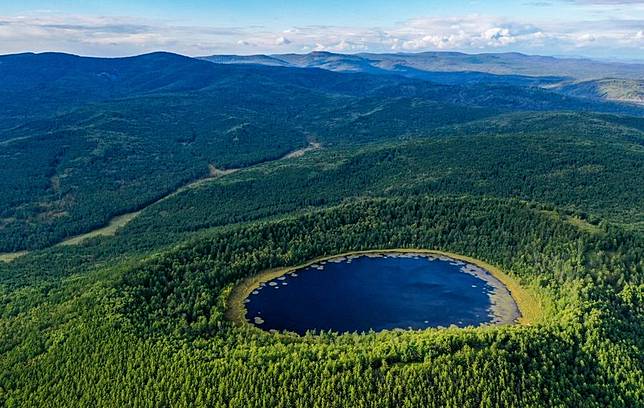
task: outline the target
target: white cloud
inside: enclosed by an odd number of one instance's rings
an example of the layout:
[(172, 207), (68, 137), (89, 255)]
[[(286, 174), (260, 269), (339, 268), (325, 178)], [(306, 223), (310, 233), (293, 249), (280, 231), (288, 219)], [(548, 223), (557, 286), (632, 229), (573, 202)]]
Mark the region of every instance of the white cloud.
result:
[(417, 50), (434, 49), (443, 50), (448, 49), (467, 50), (495, 49), (514, 45), (541, 44), (547, 36), (540, 28), (530, 24), (520, 24), (493, 18), (481, 16), (468, 16), (470, 17), (443, 19), (432, 18), (414, 19), (390, 30), (386, 33), (391, 37), (388, 41), (394, 50), (399, 47), (409, 50)]
[(0, 53), (28, 51), (63, 51), (88, 55), (121, 55), (163, 50), (193, 55), (202, 55), (218, 53), (254, 53), (305, 52), (312, 50), (320, 50), (349, 53), (367, 51), (374, 52), (448, 50), (471, 52), (494, 51), (515, 51), (546, 54), (584, 54), (588, 55), (642, 57), (644, 18), (608, 19), (589, 21), (518, 21), (492, 16), (472, 15), (452, 17), (433, 17), (415, 18), (386, 27), (371, 28), (334, 26), (302, 26), (273, 30), (262, 27), (225, 27), (185, 26), (166, 21), (110, 17), (79, 16), (46, 13), (20, 17), (0, 17)]
[(481, 36), (488, 41), (487, 44), (491, 46), (503, 46), (508, 45), (517, 41), (517, 37), (512, 34), (508, 28), (495, 27), (485, 31)]
[(367, 43), (360, 41), (354, 42), (356, 41), (340, 40), (342, 41), (324, 44), (320, 43), (316, 43), (313, 49), (315, 51), (323, 51), (343, 53), (350, 53), (355, 52), (368, 51), (369, 47)]
[(593, 35), (588, 33), (586, 33), (577, 36), (578, 45), (581, 43), (594, 42), (596, 39), (597, 38)]
[(275, 39), (275, 44), (279, 46), (283, 45), (287, 45), (291, 43), (291, 41), (285, 37), (283, 36), (281, 36)]

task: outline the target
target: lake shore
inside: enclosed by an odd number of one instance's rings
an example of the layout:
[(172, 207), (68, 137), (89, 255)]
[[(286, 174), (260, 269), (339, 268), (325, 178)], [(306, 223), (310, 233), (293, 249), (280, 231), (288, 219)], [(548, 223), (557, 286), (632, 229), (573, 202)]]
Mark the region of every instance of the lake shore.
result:
[(299, 265), (269, 269), (244, 280), (232, 289), (226, 303), (226, 318), (238, 325), (249, 325), (257, 327), (246, 319), (246, 312), (245, 301), (252, 292), (262, 284), (292, 272), (308, 267), (317, 263), (363, 256), (383, 256), (397, 254), (409, 256), (430, 256), (442, 260), (462, 263), (461, 271), (478, 277), (494, 288), (489, 297), (491, 301), (490, 312), (494, 319), (488, 325), (495, 325), (514, 324), (529, 325), (541, 319), (542, 313), (540, 305), (536, 299), (512, 277), (506, 274), (498, 268), (483, 261), (466, 256), (444, 251), (420, 249), (397, 248), (376, 250), (356, 251), (316, 258)]

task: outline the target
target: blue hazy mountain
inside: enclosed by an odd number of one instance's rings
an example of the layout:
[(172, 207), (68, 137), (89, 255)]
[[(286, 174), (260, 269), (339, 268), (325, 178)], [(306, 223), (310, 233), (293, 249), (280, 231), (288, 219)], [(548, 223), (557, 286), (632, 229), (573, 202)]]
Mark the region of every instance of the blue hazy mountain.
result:
[(396, 75), (450, 85), (461, 84), (497, 84), (540, 87), (571, 96), (594, 99), (640, 104), (644, 98), (642, 83), (644, 79), (644, 64), (596, 61), (580, 58), (560, 58), (510, 53), (467, 54), (455, 52), (436, 52), (377, 54), (368, 53), (348, 55), (325, 52), (313, 52), (308, 54), (292, 54), (237, 56), (232, 55), (204, 57), (202, 59), (223, 64), (255, 64), (309, 68), (318, 68), (341, 72), (357, 72), (384, 75)]

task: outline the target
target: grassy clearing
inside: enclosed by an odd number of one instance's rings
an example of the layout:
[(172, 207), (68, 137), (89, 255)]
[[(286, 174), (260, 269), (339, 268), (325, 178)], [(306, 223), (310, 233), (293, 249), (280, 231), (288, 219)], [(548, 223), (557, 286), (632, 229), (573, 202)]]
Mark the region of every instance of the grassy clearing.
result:
[(587, 221), (577, 217), (573, 216), (564, 215), (559, 213), (555, 211), (543, 210), (539, 210), (538, 212), (546, 215), (557, 221), (562, 220), (576, 227), (581, 231), (592, 234), (597, 234), (601, 233), (601, 229), (596, 225), (592, 224)]
[(27, 251), (17, 251), (19, 252), (5, 253), (0, 253), (0, 261), (3, 262), (10, 262), (17, 258), (27, 254), (29, 252)]
[(57, 245), (77, 245), (88, 239), (100, 236), (114, 236), (119, 228), (123, 227), (138, 215), (140, 211), (124, 214), (111, 219), (107, 226), (79, 235), (66, 239)]
[(566, 217), (566, 222), (567, 222), (575, 226), (580, 230), (592, 234), (597, 234), (601, 232), (601, 229), (596, 225), (594, 225), (585, 220), (575, 217)]
[(318, 150), (322, 147), (320, 143), (310, 142), (309, 146), (305, 148), (299, 149), (287, 154), (280, 159), (285, 159), (298, 158), (303, 156), (308, 152)]
[[(119, 228), (123, 227), (140, 214), (142, 210), (113, 217), (106, 226), (75, 236), (66, 239), (53, 246), (77, 245), (88, 239), (101, 236), (114, 236)], [(181, 187), (147, 206), (146, 208), (162, 201), (168, 198), (199, 186), (210, 181), (236, 172), (245, 169), (249, 169), (257, 166), (250, 166), (246, 168), (217, 169), (214, 165), (209, 165), (209, 172), (207, 176), (191, 182)], [(303, 157), (302, 156), (311, 151), (320, 150), (321, 144), (311, 142), (309, 146), (292, 152), (287, 154), (278, 160)], [(10, 262), (19, 257), (27, 254), (31, 251), (19, 251), (8, 253), (0, 253), (0, 262)], [(52, 180), (55, 185), (57, 181)]]
[[(107, 226), (82, 234), (68, 238), (56, 245), (56, 246), (77, 245), (88, 239), (101, 236), (114, 236), (119, 228), (123, 227), (138, 215), (140, 211), (129, 213), (112, 218)], [(17, 258), (29, 253), (29, 251), (19, 251), (17, 252), (0, 254), (0, 261), (6, 262), (10, 262)]]

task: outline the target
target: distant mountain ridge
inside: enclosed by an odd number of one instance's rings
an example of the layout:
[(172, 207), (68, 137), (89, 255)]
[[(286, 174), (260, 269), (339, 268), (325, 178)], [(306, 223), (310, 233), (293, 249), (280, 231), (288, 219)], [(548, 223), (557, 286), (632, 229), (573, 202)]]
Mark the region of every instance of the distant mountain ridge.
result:
[[(424, 54), (395, 54), (396, 58), (405, 58), (416, 61), (407, 65), (395, 64), (394, 57), (386, 54), (348, 55), (327, 53), (287, 54), (276, 56), (239, 56), (223, 55), (199, 59), (165, 52), (158, 52), (131, 57), (115, 58), (82, 57), (63, 53), (19, 54), (0, 56), (0, 101), (4, 109), (0, 112), (0, 131), (31, 121), (65, 113), (84, 104), (162, 93), (197, 92), (225, 86), (239, 86), (241, 91), (251, 85), (274, 83), (343, 94), (359, 94), (367, 89), (371, 92), (389, 92), (387, 96), (431, 92), (439, 100), (450, 103), (490, 106), (489, 94), (494, 94), (495, 103), (512, 108), (537, 110), (552, 109), (576, 109), (640, 114), (632, 109), (596, 103), (598, 98), (589, 99), (585, 93), (577, 94), (558, 91), (559, 85), (572, 83), (571, 79), (560, 77), (534, 77), (522, 75), (502, 75), (480, 72), (422, 71), (419, 59), (428, 57)], [(465, 87), (469, 89), (442, 89), (440, 85)], [(535, 87), (547, 89), (547, 93), (534, 91)]]
[(326, 52), (313, 52), (308, 54), (287, 54), (242, 56), (226, 55), (203, 57), (201, 59), (221, 64), (252, 64), (306, 68), (319, 68), (339, 72), (356, 72), (383, 75), (396, 75), (450, 85), (479, 83), (542, 87), (570, 96), (593, 99), (638, 104), (642, 104), (644, 100), (644, 93), (641, 85), (644, 80), (644, 64), (602, 62), (585, 59), (538, 56), (513, 53), (468, 54), (453, 52), (439, 52), (380, 54), (366, 53), (349, 55)]
[(497, 53), (469, 54), (454, 52), (393, 53), (385, 54), (368, 53), (352, 54), (341, 54), (322, 51), (315, 51), (307, 54), (287, 54), (236, 56), (238, 55), (218, 55), (199, 57), (202, 59), (219, 63), (230, 63), (273, 64), (283, 66), (292, 66), (308, 68), (314, 67), (342, 71), (364, 72), (368, 70), (375, 72), (383, 72), (413, 69), (429, 72), (476, 72), (500, 75), (517, 75), (524, 76), (569, 78), (579, 80), (599, 79), (608, 77), (644, 80), (644, 64), (615, 62), (607, 62), (578, 58), (559, 58), (547, 56), (529, 55), (518, 53)]

